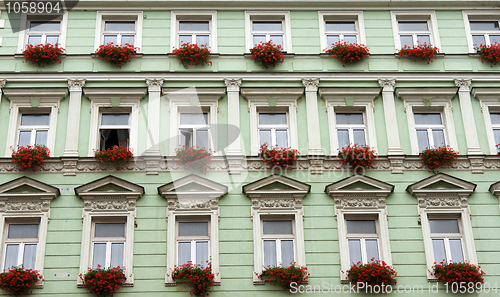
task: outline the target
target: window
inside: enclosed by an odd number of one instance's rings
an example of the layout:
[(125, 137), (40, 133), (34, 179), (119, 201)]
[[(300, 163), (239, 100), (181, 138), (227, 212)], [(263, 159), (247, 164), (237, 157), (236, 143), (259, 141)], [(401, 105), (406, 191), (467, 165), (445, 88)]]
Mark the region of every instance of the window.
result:
[(494, 113), (490, 113), (490, 116), (491, 122), (494, 138), (496, 144), (500, 143), (500, 112), (492, 112)]
[(100, 45), (104, 45), (111, 42), (116, 45), (116, 44), (120, 45), (129, 44), (142, 50), (142, 34), (143, 12), (112, 12), (98, 11), (96, 21), (96, 32), (94, 46), (97, 49)]
[(178, 41), (179, 46), (186, 43), (196, 44), (200, 46), (210, 46), (210, 21), (179, 21), (179, 26), (178, 30), (179, 42)]
[(273, 267), (278, 266), (287, 267), (292, 265), (295, 260), (295, 252), (296, 248), (294, 243), (295, 239), (294, 224), (293, 220), (272, 220), (262, 219), (262, 231), (263, 261), (264, 267), (272, 266)]
[(277, 45), (281, 45), (282, 50), (286, 52), (292, 52), (290, 26), (290, 16), (289, 12), (246, 12), (245, 14), (246, 25), (247, 45), (247, 50), (262, 42), (273, 41), (271, 42)]
[(103, 44), (112, 43), (116, 45), (120, 45), (129, 44), (133, 46), (135, 45), (136, 29), (136, 21), (104, 21), (103, 38)]
[(21, 265), (26, 269), (35, 269), (37, 250), (39, 231), (39, 223), (34, 222), (32, 223), (16, 223), (12, 222), (7, 224), (4, 234), (6, 234), (5, 243), (5, 255), (3, 268), (5, 272), (12, 267), (16, 267)]
[(102, 107), (100, 117), (100, 125), (99, 130), (100, 138), (99, 147), (101, 150), (111, 148), (116, 145), (118, 146), (122, 145), (123, 146), (129, 147), (130, 141), (130, 113), (106, 113), (109, 111)]
[(398, 21), (398, 25), (400, 42), (402, 48), (406, 46), (408, 47), (412, 47), (416, 45), (421, 45), (425, 44), (429, 45), (432, 44), (431, 39), (431, 34), (428, 21)]
[(476, 53), (475, 47), (481, 45), (491, 45), (496, 43), (500, 43), (500, 28), (499, 23), (500, 19), (497, 12), (493, 12), (490, 10), (476, 10), (472, 11), (464, 10), (463, 13), (464, 24), (470, 53)]
[(203, 148), (208, 151), (211, 147), (210, 143), (210, 139), (209, 118), (208, 113), (180, 113), (179, 117), (180, 121), (179, 126), (179, 145), (184, 146), (192, 146), (196, 147)]
[(406, 46), (411, 47), (425, 44), (434, 46), (440, 48), (439, 34), (437, 28), (437, 19), (434, 11), (425, 12), (423, 11), (415, 11), (411, 12), (407, 11), (408, 12), (391, 12), (392, 23), (393, 27), (396, 49), (400, 49)]
[(360, 262), (364, 264), (371, 262), (373, 260), (379, 260), (378, 235), (376, 220), (363, 220), (347, 219), (346, 222), (348, 246), (349, 248), (349, 260), (351, 265)]
[(210, 228), (210, 221), (177, 221), (177, 265), (180, 266), (189, 262), (202, 267), (206, 267), (208, 262), (210, 259), (210, 236), (209, 232)]
[(414, 113), (415, 125), (416, 132), (418, 143), (419, 153), (428, 148), (434, 147), (436, 148), (440, 146), (446, 145), (445, 136), (445, 127), (443, 123), (441, 113)]
[(17, 52), (22, 53), (27, 45), (52, 44), (52, 45), (59, 44), (60, 47), (65, 48), (67, 25), (67, 20), (68, 12), (64, 12), (62, 15), (56, 18), (49, 18), (39, 15), (21, 14), (19, 35)]
[(259, 126), (258, 124), (259, 133), (260, 145), (266, 143), (271, 146), (277, 146), (281, 148), (285, 148), (289, 147), (289, 132), (288, 119), (287, 113), (270, 113), (260, 112), (259, 115)]
[(496, 88), (476, 88), (476, 87), (472, 89), (472, 96), (479, 101), (481, 108), (485, 125), (486, 133), (488, 141), (489, 146), (489, 150), (484, 151), (492, 155), (497, 155), (497, 149), (496, 145), (500, 143), (500, 104), (498, 98), (498, 92), (500, 92), (500, 89)]
[(363, 12), (347, 12), (321, 11), (318, 13), (319, 19), (319, 24), (322, 50), (323, 49), (331, 48), (332, 44), (342, 40), (351, 43), (366, 44), (364, 28)]
[(196, 44), (200, 46), (204, 45), (211, 48), (211, 52), (217, 52), (217, 13), (214, 11), (172, 11), (171, 28), (171, 42), (172, 48), (179, 47), (183, 44), (186, 43)]
[(342, 148), (351, 144), (366, 145), (366, 129), (364, 117), (364, 113), (336, 113), (336, 129), (337, 131), (339, 148)]
[(458, 219), (429, 219), (429, 223), (432, 243), (435, 262), (438, 263), (444, 261), (445, 263), (450, 262), (463, 262), (464, 260), (460, 228)]
[(92, 247), (93, 251), (92, 262), (92, 268), (95, 269), (99, 266), (105, 268), (121, 266), (122, 268), (124, 264), (125, 246), (126, 239), (125, 237), (126, 231), (125, 233), (126, 224), (123, 222), (111, 222), (113, 223), (98, 220), (93, 222), (92, 239)]
[(37, 145), (42, 145), (47, 146), (47, 141), (49, 129), (50, 113), (32, 114), (24, 113), (20, 115), (20, 121), (18, 129), (18, 139), (17, 144), (18, 146)]

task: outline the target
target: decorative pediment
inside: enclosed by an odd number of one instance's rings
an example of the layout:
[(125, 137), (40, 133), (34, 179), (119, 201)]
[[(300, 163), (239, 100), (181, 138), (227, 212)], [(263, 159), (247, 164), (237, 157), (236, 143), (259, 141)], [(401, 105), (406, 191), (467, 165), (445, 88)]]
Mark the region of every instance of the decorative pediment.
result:
[(168, 207), (170, 210), (181, 209), (218, 209), (218, 199), (228, 193), (228, 187), (197, 175), (192, 174), (158, 187), (158, 193), (168, 201)]
[(302, 199), (310, 190), (310, 185), (298, 181), (281, 175), (275, 174), (243, 186), (243, 193), (247, 196), (252, 199), (253, 208), (302, 208)]
[(500, 181), (495, 183), (494, 183), (490, 186), (489, 191), (494, 195), (500, 198)]
[(75, 188), (76, 195), (83, 199), (85, 204), (83, 209), (90, 211), (118, 211), (122, 210), (129, 211), (135, 209), (136, 200), (140, 198), (144, 193), (144, 188), (140, 186), (122, 179), (110, 175)]
[(385, 199), (393, 190), (395, 186), (364, 175), (354, 175), (326, 186), (324, 191), (334, 199), (336, 208), (385, 208)]
[(45, 212), (49, 210), (50, 202), (52, 200), (60, 195), (59, 189), (50, 185), (37, 181), (28, 177), (21, 177), (19, 178), (0, 185), (0, 212)]
[(467, 181), (443, 173), (439, 173), (415, 183), (407, 187), (407, 191), (418, 199), (419, 208), (466, 208), (468, 205), (467, 200), (470, 194), (474, 192), (476, 185)]

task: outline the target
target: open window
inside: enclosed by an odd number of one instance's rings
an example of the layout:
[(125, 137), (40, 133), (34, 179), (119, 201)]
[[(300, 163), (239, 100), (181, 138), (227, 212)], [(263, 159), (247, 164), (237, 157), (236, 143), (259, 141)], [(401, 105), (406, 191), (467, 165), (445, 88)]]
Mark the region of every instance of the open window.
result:
[(122, 146), (129, 147), (130, 143), (130, 114), (131, 110), (128, 108), (117, 109), (109, 108), (102, 108), (100, 111), (99, 137), (100, 135), (99, 143), (99, 147), (101, 150), (111, 148), (114, 146)]

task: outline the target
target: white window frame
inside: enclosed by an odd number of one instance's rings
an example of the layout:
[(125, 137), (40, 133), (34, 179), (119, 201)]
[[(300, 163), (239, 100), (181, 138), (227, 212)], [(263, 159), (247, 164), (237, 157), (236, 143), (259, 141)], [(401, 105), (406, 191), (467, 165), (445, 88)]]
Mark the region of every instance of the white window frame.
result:
[[(33, 21), (41, 21), (45, 20), (37, 15), (21, 14), (20, 27), (17, 50), (17, 54), (21, 54), (24, 50), (27, 44), (29, 34), (28, 33), (29, 27), (28, 22)], [(65, 48), (66, 46), (67, 27), (68, 17), (68, 11), (65, 11), (60, 18), (56, 19), (61, 22), (60, 32), (59, 39), (59, 43), (58, 41), (60, 47)], [(0, 44), (1, 46), (1, 41)]]
[[(39, 131), (50, 131), (50, 111), (46, 110), (44, 113), (43, 109), (39, 109), (31, 113), (29, 110), (24, 112), (22, 110), (19, 114), (18, 125), (17, 131), (16, 146), (18, 145), (20, 132), (24, 132), (29, 131), (31, 132), (31, 136), (30, 143), (29, 145), (33, 146), (35, 145), (36, 137), (36, 132)], [(49, 115), (49, 124), (47, 125), (34, 125), (30, 126), (26, 125), (25, 126), (21, 126), (21, 120), (23, 115), (42, 114), (46, 114), (48, 113)]]
[[(422, 228), (426, 259), (427, 269), (427, 277), (429, 281), (438, 281), (431, 268), (435, 265), (434, 252), (432, 242), (432, 235), (430, 229), (429, 218), (459, 218), (459, 227), (462, 233), (462, 248), (464, 260), (472, 264), (478, 264), (477, 260), (470, 217), (471, 213), (467, 200), (475, 189), (476, 185), (472, 183), (451, 176), (443, 173), (439, 173), (408, 186), (407, 191), (418, 199), (418, 209), (420, 221)], [(442, 183), (454, 185), (450, 188), (440, 187), (432, 187), (433, 184), (439, 184)]]
[(116, 21), (132, 21), (132, 20), (136, 22), (136, 30), (134, 43), (134, 47), (139, 48), (138, 52), (142, 52), (142, 38), (143, 16), (143, 11), (97, 11), (96, 24), (96, 29), (95, 36), (94, 47), (97, 51), (100, 45), (103, 45), (104, 37), (104, 23), (109, 20)]
[[(393, 29), (394, 38), (395, 44), (395, 49), (399, 51), (402, 47), (401, 44), (399, 28), (398, 21), (427, 21), (429, 30), (424, 33), (430, 33), (430, 37), (431, 43), (434, 47), (441, 49), (441, 46), (438, 28), (437, 25), (437, 19), (435, 11), (391, 11), (391, 18)], [(414, 44), (416, 44), (416, 35), (420, 32), (414, 32)]]
[[(261, 142), (260, 139), (260, 133), (261, 129), (264, 130), (270, 130), (271, 132), (271, 143), (268, 144), (269, 146), (274, 147), (276, 146), (276, 130), (286, 130), (287, 132), (287, 138), (288, 142), (285, 148), (290, 147), (290, 126), (289, 113), (288, 109), (284, 110), (276, 109), (278, 110), (261, 109), (257, 110), (259, 119), (258, 120), (258, 129), (259, 147)], [(271, 125), (266, 125), (260, 124), (260, 115), (261, 113), (268, 114), (283, 114), (283, 112), (286, 116), (287, 124), (285, 125), (279, 125), (275, 124)]]
[[(472, 31), (470, 27), (470, 21), (477, 21), (475, 20), (484, 21), (495, 21), (500, 22), (500, 10), (479, 10), (475, 11), (467, 10), (462, 11), (467, 40), (469, 49), (469, 53), (477, 53), (474, 47), (474, 43), (472, 37)], [(487, 38), (486, 41), (488, 45), (490, 42)], [(500, 30), (498, 34), (500, 36)]]
[[(193, 218), (188, 216), (177, 216), (176, 218), (175, 231), (176, 235), (175, 262), (177, 266), (181, 266), (182, 264), (179, 265), (179, 242), (191, 242), (191, 262), (196, 265), (198, 262), (196, 258), (196, 243), (200, 241), (208, 241), (208, 249), (209, 261), (211, 256), (210, 250), (211, 242), (210, 238), (211, 232), (211, 220), (207, 217), (202, 216)], [(179, 222), (208, 222), (208, 236), (179, 236)]]
[[(288, 220), (292, 219), (295, 238), (294, 239), (294, 249), (296, 266), (306, 266), (303, 225), (304, 213), (302, 205), (302, 199), (310, 190), (310, 185), (279, 175), (272, 175), (244, 186), (243, 187), (243, 193), (252, 200), (252, 204), (251, 215), (253, 223), (254, 257), (254, 265), (253, 280), (254, 284), (261, 284), (265, 283), (257, 276), (264, 270), (264, 255), (263, 240), (265, 237), (263, 234), (263, 220), (271, 219)], [(260, 190), (262, 188), (277, 183), (289, 188), (288, 190)]]
[[(321, 49), (328, 49), (330, 45), (328, 44), (327, 40), (327, 36), (329, 32), (326, 31), (326, 22), (331, 21), (354, 21), (357, 29), (356, 34), (349, 33), (349, 35), (357, 35), (357, 44), (366, 44), (366, 40), (364, 22), (363, 11), (319, 11), (318, 14), (320, 35)], [(339, 34), (340, 38), (343, 39), (342, 37), (344, 32), (334, 32)]]
[[(208, 131), (208, 135), (209, 139), (208, 144), (209, 145), (208, 149), (212, 149), (214, 146), (213, 142), (214, 138), (212, 135), (210, 127), (210, 108), (202, 107), (200, 112), (200, 108), (182, 107), (178, 109), (178, 114), (177, 116), (179, 121), (177, 122), (178, 132), (174, 135), (181, 135), (181, 130), (186, 129), (192, 129), (191, 141), (193, 147), (197, 147), (196, 132), (198, 130), (204, 130)], [(192, 113), (203, 114), (207, 113), (207, 117), (208, 123), (205, 125), (183, 125), (180, 123), (181, 113)], [(178, 137), (179, 140), (178, 145), (182, 146), (183, 145), (180, 141), (180, 137)]]
[(377, 142), (374, 115), (374, 105), (373, 101), (380, 95), (380, 88), (319, 88), (319, 93), (326, 103), (326, 109), (328, 116), (330, 143), (330, 155), (337, 156), (341, 147), (339, 147), (336, 119), (336, 112), (341, 113), (363, 113), (365, 124), (365, 134), (366, 144), (374, 148), (377, 152)]
[(429, 148), (433, 148), (432, 147), (436, 148), (443, 145), (447, 145), (448, 143), (447, 142), (443, 144), (436, 144), (434, 141), (433, 133), (431, 133), (435, 130), (442, 130), (445, 138), (445, 142), (448, 139), (447, 134), (447, 130), (443, 120), (444, 116), (443, 111), (441, 110), (427, 110), (421, 111), (417, 110), (413, 110), (413, 116), (415, 113), (420, 114), (439, 114), (441, 118), (441, 122), (444, 124), (438, 125), (434, 125), (430, 124), (420, 125), (414, 124), (415, 128), (415, 131), (423, 131), (423, 130), (427, 131), (427, 137), (429, 144)]
[[(178, 31), (180, 21), (209, 21), (209, 25), (210, 45), (211, 53), (217, 53), (218, 50), (217, 45), (217, 11), (187, 11), (171, 11), (171, 23), (170, 42), (172, 50), (180, 46), (179, 42), (179, 29)], [(193, 32), (193, 40), (195, 44), (196, 40), (194, 37), (195, 32)]]
[[(387, 220), (387, 209), (385, 201), (387, 197), (393, 190), (394, 186), (378, 180), (362, 175), (354, 175), (326, 186), (325, 192), (335, 200), (335, 212), (337, 223), (341, 263), (340, 279), (343, 284), (349, 281), (347, 272), (351, 266), (348, 243), (347, 225), (346, 221), (351, 219), (362, 220), (375, 219), (378, 232), (378, 237), (379, 257), (381, 261), (385, 261), (388, 265), (392, 265), (392, 261)], [(351, 188), (351, 184), (365, 184), (368, 188)]]
[[(290, 18), (290, 11), (245, 11), (245, 22), (246, 44), (246, 52), (249, 53), (249, 49), (254, 47), (252, 31), (252, 21), (282, 21), (283, 31), (283, 44), (282, 51), (289, 53), (292, 53), (291, 23)], [(269, 34), (266, 34), (266, 41), (269, 41)]]
[[(98, 149), (101, 145), (100, 140), (100, 134), (101, 130), (125, 130), (125, 129), (129, 130), (129, 145), (130, 143), (131, 124), (132, 116), (132, 111), (127, 108), (121, 107), (117, 108), (113, 108), (107, 109), (109, 108), (100, 107), (99, 111), (98, 128), (97, 142), (97, 147)], [(129, 121), (128, 125), (102, 125), (102, 115), (105, 114), (128, 114), (129, 116)]]
[[(443, 215), (437, 216), (432, 215), (428, 216), (428, 220), (452, 219), (457, 221), (459, 229), (459, 233), (434, 233), (430, 232), (430, 240), (437, 239), (443, 239), (445, 248), (445, 255), (448, 262), (453, 261), (453, 259), (451, 256), (451, 250), (449, 244), (449, 239), (460, 239), (461, 243), (462, 251), (462, 257), (463, 255), (463, 244), (462, 227), (461, 218), (454, 216), (450, 217), (442, 216)], [(443, 260), (434, 259), (436, 263), (438, 263)], [(434, 249), (433, 250), (433, 254), (435, 254)], [(430, 227), (430, 221), (429, 223), (429, 229)]]
[[(267, 216), (263, 215), (259, 218), (261, 219), (260, 226), (262, 228), (261, 232), (262, 236), (261, 240), (262, 252), (262, 266), (265, 267), (264, 250), (264, 241), (269, 240), (274, 240), (276, 243), (276, 252), (277, 266), (282, 266), (281, 241), (284, 240), (292, 240), (294, 247), (294, 258), (293, 262), (296, 262), (297, 256), (297, 252), (296, 245), (297, 247), (296, 235), (296, 231), (295, 229), (296, 225), (294, 221), (294, 217), (283, 216), (279, 217)], [(269, 234), (267, 235), (263, 233), (263, 221), (291, 221), (292, 225), (292, 234)]]
[[(359, 239), (360, 241), (362, 263), (365, 264), (369, 263), (372, 260), (367, 258), (366, 249), (366, 242), (365, 244), (366, 239), (377, 239), (377, 248), (379, 252), (379, 259), (380, 257), (380, 231), (378, 219), (378, 215), (374, 217), (366, 216), (361, 217), (348, 215), (343, 218), (345, 219), (346, 237), (347, 242), (352, 239)], [(359, 233), (357, 234), (351, 234), (347, 232), (347, 221), (374, 221), (376, 228), (376, 234), (367, 234), (369, 233), (363, 234)], [(350, 253), (348, 250), (349, 256), (349, 261), (351, 265), (352, 263), (350, 260)]]
[(20, 118), (22, 113), (28, 114), (41, 112), (45, 113), (49, 110), (50, 115), (47, 140), (47, 146), (50, 151), (50, 156), (54, 157), (55, 140), (58, 114), (60, 102), (62, 100), (68, 96), (68, 88), (33, 88), (13, 89), (3, 88), (3, 93), (10, 101), (10, 114), (5, 153), (5, 157), (11, 157), (12, 150), (16, 150), (18, 137), (18, 128), (20, 124)]
[(457, 93), (457, 88), (450, 88), (445, 87), (441, 88), (396, 88), (396, 96), (403, 100), (407, 117), (411, 148), (411, 155), (417, 155), (421, 152), (418, 147), (418, 143), (415, 122), (414, 113), (427, 113), (440, 112), (442, 116), (442, 121), (445, 127), (445, 143), (458, 152), (458, 147), (453, 118), (452, 107), (452, 100)]
[[(95, 243), (106, 243), (106, 257), (105, 264), (101, 269), (113, 268), (110, 266), (111, 260), (111, 249), (113, 243), (124, 243), (124, 257), (127, 253), (125, 247), (127, 240), (126, 236), (127, 232), (125, 231), (125, 236), (123, 237), (95, 237), (95, 225), (101, 223), (124, 223), (126, 231), (127, 226), (126, 222), (126, 218), (121, 219), (118, 217), (113, 217), (112, 219), (100, 218), (94, 217), (92, 221), (91, 240), (91, 266), (93, 266), (93, 262), (94, 250)], [(123, 263), (125, 263), (125, 259), (123, 259)]]
[(482, 113), (484, 118), (486, 133), (488, 141), (490, 154), (496, 156), (497, 152), (496, 144), (493, 131), (493, 126), (491, 122), (491, 113), (500, 113), (500, 103), (498, 99), (500, 95), (500, 88), (472, 88), (472, 96), (477, 99), (480, 103)]

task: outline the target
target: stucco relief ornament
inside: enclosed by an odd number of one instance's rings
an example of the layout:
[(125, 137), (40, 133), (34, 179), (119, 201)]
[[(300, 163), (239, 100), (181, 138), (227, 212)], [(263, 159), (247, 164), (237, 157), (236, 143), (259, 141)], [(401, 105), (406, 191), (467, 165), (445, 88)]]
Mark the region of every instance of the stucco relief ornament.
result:
[(377, 199), (375, 198), (336, 198), (335, 200), (335, 204), (344, 208), (375, 207), (377, 207)]
[(70, 91), (81, 91), (86, 82), (86, 80), (84, 79), (69, 79), (68, 82), (69, 88), (70, 86)]
[(253, 205), (258, 208), (291, 208), (295, 207), (295, 200), (293, 199), (264, 199), (260, 200), (254, 200)]

